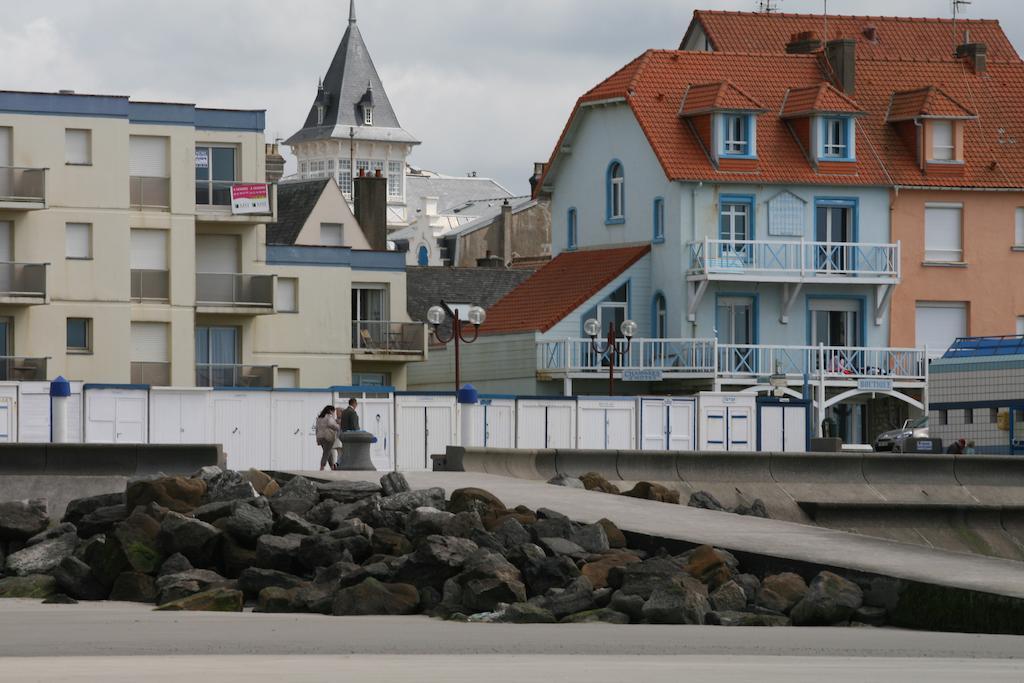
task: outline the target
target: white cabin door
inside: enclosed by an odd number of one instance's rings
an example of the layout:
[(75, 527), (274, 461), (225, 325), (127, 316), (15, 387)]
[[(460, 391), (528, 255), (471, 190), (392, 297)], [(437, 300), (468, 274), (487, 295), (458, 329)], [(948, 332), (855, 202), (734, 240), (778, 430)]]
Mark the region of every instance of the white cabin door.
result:
[(667, 412), (668, 422), (668, 449), (674, 451), (690, 451), (695, 449), (694, 436), (694, 403), (690, 401), (673, 401), (668, 406)]

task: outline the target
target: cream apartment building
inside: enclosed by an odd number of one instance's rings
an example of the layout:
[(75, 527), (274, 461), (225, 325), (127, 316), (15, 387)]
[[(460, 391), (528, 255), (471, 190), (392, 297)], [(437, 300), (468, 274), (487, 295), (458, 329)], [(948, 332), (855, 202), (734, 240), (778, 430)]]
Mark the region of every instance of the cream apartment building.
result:
[[(355, 270), (360, 281), (379, 283), (394, 311), (404, 311), (405, 289), (401, 258), (336, 244), (275, 250), (266, 246), (265, 225), (277, 219), (277, 186), (265, 183), (264, 112), (252, 110), (203, 109), (190, 104), (135, 102), (125, 97), (0, 91), (0, 358), (0, 380), (49, 379), (57, 375), (87, 382), (167, 386), (318, 387), (352, 384), (354, 332), (351, 289)], [(398, 354), (381, 352), (375, 344), (373, 354), (360, 354), (355, 368), (387, 369), (389, 379), (401, 387), (405, 363), (422, 358), (423, 346)], [(248, 201), (232, 194), (256, 196)]]

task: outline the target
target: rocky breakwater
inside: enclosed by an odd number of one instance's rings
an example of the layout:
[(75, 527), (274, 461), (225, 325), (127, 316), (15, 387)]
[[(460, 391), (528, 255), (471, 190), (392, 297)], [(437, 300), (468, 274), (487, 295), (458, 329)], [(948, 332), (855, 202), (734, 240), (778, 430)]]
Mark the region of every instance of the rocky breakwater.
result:
[(649, 553), (627, 547), (625, 537), (610, 519), (583, 525), (554, 510), (511, 507), (484, 489), (410, 490), (402, 474), (387, 474), (378, 483), (354, 481), (317, 482), (301, 477), (277, 480), (260, 471), (236, 472), (205, 468), (191, 477), (161, 477), (130, 482), (124, 493), (73, 500), (60, 522), (47, 518), (45, 500), (0, 503), (0, 597), (28, 597), (60, 602), (111, 599), (155, 604), (157, 609), (239, 611), (250, 605), (255, 611), (347, 615), (426, 614), (441, 618), (513, 623), (713, 624), (750, 626), (884, 624), (887, 610), (871, 603), (857, 584), (827, 571), (806, 579), (793, 573), (762, 577), (743, 572), (736, 558), (727, 551), (703, 545), (681, 554)]

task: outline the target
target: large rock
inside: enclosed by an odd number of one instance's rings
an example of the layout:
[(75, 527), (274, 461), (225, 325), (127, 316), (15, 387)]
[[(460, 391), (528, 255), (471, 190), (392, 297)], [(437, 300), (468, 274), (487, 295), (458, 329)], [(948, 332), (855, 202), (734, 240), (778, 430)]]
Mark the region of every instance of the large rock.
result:
[(738, 611), (744, 609), (747, 604), (747, 597), (743, 588), (734, 581), (729, 581), (721, 586), (710, 594), (709, 598), (713, 609), (718, 612), (725, 611)]
[(157, 578), (155, 583), (159, 598), (159, 603), (171, 602), (184, 597), (205, 591), (212, 588), (223, 587), (229, 583), (228, 579), (210, 570), (196, 569), (190, 571), (167, 575)]
[(609, 607), (621, 613), (627, 614), (633, 622), (640, 622), (643, 618), (643, 607), (647, 600), (639, 595), (631, 594), (626, 594), (621, 591), (616, 591), (612, 596), (609, 603)]
[(332, 499), (344, 504), (357, 502), (367, 498), (379, 495), (382, 489), (380, 485), (371, 482), (357, 481), (332, 481), (316, 484), (320, 500)]
[(829, 571), (821, 571), (811, 582), (803, 599), (794, 606), (790, 612), (790, 617), (794, 625), (800, 626), (821, 625), (830, 625), (849, 620), (853, 613), (863, 605), (863, 593), (858, 585)]
[(22, 598), (45, 599), (56, 594), (58, 590), (56, 580), (50, 575), (35, 574), (35, 575), (0, 578), (0, 598)]
[(730, 565), (734, 559), (709, 545), (702, 545), (691, 551), (688, 555), (684, 570), (692, 576), (708, 586), (713, 590), (730, 581), (734, 573)]
[(722, 512), (728, 512), (727, 508), (721, 504), (715, 496), (708, 492), (704, 491), (699, 491), (692, 494), (688, 501), (688, 506), (703, 509)]
[(400, 493), (380, 499), (381, 510), (408, 513), (417, 508), (428, 507), (439, 509), (445, 508), (445, 490), (434, 486), (433, 488)]
[(705, 615), (711, 609), (703, 585), (691, 578), (684, 576), (681, 581), (668, 584), (654, 589), (642, 608), (642, 615), (645, 621), (654, 624), (685, 624), (704, 625)]
[(611, 548), (609, 540), (604, 528), (601, 524), (592, 524), (588, 525), (581, 525), (576, 528), (570, 540), (583, 548), (586, 552), (596, 554), (607, 552)]
[(584, 489), (585, 488), (582, 482), (579, 478), (570, 476), (563, 474), (557, 474), (556, 476), (548, 480), (548, 484), (570, 488)]
[(192, 516), (206, 523), (213, 524), (218, 520), (228, 516), (233, 513), (235, 509), (240, 503), (237, 501), (216, 501), (218, 502), (207, 503), (194, 510)]
[(530, 528), (531, 534), (534, 539), (545, 538), (561, 538), (567, 540), (573, 539), (576, 529), (570, 520), (565, 517), (545, 517), (537, 520)]
[(111, 534), (117, 525), (127, 519), (131, 511), (123, 503), (110, 506), (97, 508), (81, 517), (76, 524), (80, 537), (87, 538), (100, 534)]
[(295, 476), (283, 485), (279, 491), (275, 494), (274, 498), (296, 498), (309, 500), (314, 504), (319, 501), (320, 497), (318, 490), (317, 484), (302, 476)]
[(561, 623), (595, 623), (626, 624), (630, 624), (630, 617), (609, 607), (605, 607), (576, 613), (565, 617), (561, 621)]
[(781, 613), (787, 613), (799, 602), (803, 599), (807, 592), (808, 588), (802, 577), (794, 573), (788, 572), (766, 577), (762, 582), (756, 598), (756, 605)]
[(372, 578), (368, 578), (357, 585), (338, 591), (333, 602), (333, 615), (404, 615), (417, 613), (419, 596), (415, 586), (401, 583), (383, 583)]
[(273, 516), (268, 506), (260, 507), (253, 505), (244, 504), (237, 506), (232, 514), (224, 519), (217, 525), (245, 546), (254, 548), (257, 540), (261, 536), (272, 533), (274, 523)]
[(524, 602), (526, 598), (526, 590), (519, 570), (500, 554), (481, 548), (475, 552), (465, 561), (462, 572), (450, 580), (459, 588), (459, 605), (471, 613), (495, 611), (500, 604)]
[(622, 493), (621, 495), (629, 497), (656, 501), (674, 504), (679, 504), (679, 492), (656, 483), (646, 482), (639, 482), (630, 490)]
[(78, 600), (105, 600), (108, 596), (109, 591), (96, 578), (87, 564), (74, 556), (70, 556), (63, 559), (59, 565), (53, 570), (53, 575), (60, 589), (66, 594)]
[(413, 552), (413, 545), (405, 535), (386, 527), (375, 529), (372, 538), (372, 547), (374, 552), (379, 554), (397, 556), (401, 556)]
[(190, 571), (195, 568), (185, 556), (180, 553), (174, 553), (165, 559), (159, 571), (158, 576), (163, 576)]
[(606, 518), (602, 518), (597, 523), (604, 529), (609, 545), (610, 549), (621, 549), (627, 547), (626, 539), (622, 531), (612, 522)]
[(208, 493), (206, 482), (200, 479), (192, 479), (184, 477), (163, 477), (165, 478), (139, 480), (130, 482), (126, 490), (126, 505), (128, 510), (154, 503), (169, 510), (181, 513), (191, 512), (204, 502), (204, 495)]
[(640, 562), (640, 558), (629, 552), (615, 552), (607, 554), (596, 560), (584, 564), (581, 568), (582, 575), (588, 578), (595, 589), (608, 587), (608, 574), (613, 567), (622, 567)]
[(173, 512), (168, 512), (160, 526), (160, 540), (162, 548), (166, 553), (179, 553), (185, 557), (195, 566), (205, 567), (213, 564), (218, 554), (221, 532), (211, 524)]
[(301, 566), (309, 570), (313, 570), (318, 567), (326, 567), (343, 560), (351, 562), (352, 558), (345, 545), (344, 539), (335, 537), (328, 534), (322, 534), (314, 536), (307, 536), (302, 539), (296, 557)]
[(432, 507), (421, 507), (413, 510), (408, 514), (405, 526), (406, 532), (412, 537), (435, 535), (445, 535), (445, 526), (455, 518), (455, 514), (446, 511), (442, 511)]
[(415, 551), (409, 556), (409, 560), (401, 567), (398, 573), (399, 580), (421, 586), (430, 586), (440, 589), (446, 580), (459, 573), (468, 558), (479, 549), (477, 544), (467, 539), (435, 535), (431, 535), (420, 540)]
[(125, 491), (113, 493), (96, 495), (71, 500), (67, 505), (62, 521), (78, 525), (81, 519), (87, 515), (101, 508), (125, 504), (126, 500)]
[[(242, 475), (253, 487), (259, 495), (269, 496), (276, 492), (279, 488), (272, 477), (259, 469), (251, 468), (242, 474)], [(268, 493), (268, 488), (273, 484), (273, 490)]]
[(557, 537), (547, 538), (537, 538), (537, 545), (546, 551), (546, 553), (552, 556), (557, 556), (564, 555), (579, 560), (585, 559), (589, 554), (585, 550), (575, 543), (566, 539)]
[(542, 595), (554, 588), (562, 588), (568, 585), (575, 579), (581, 575), (579, 568), (571, 559), (565, 556), (550, 557), (546, 555), (542, 549), (531, 544), (523, 544), (509, 553), (509, 559), (520, 568), (529, 595), (533, 596)]
[(758, 498), (753, 500), (749, 505), (742, 503), (732, 510), (733, 513), (744, 516), (750, 516), (764, 518), (771, 518), (764, 501)]
[(596, 607), (593, 587), (587, 578), (581, 576), (573, 580), (564, 588), (553, 588), (546, 592), (541, 600), (539, 600), (539, 605), (551, 612), (556, 618), (560, 619), (574, 613), (590, 610)]
[(129, 568), (129, 562), (116, 538), (100, 534), (83, 542), (76, 551), (75, 555), (91, 568), (92, 573), (101, 584), (108, 589), (113, 585), (118, 576)]
[(557, 619), (550, 611), (532, 603), (518, 603), (510, 605), (496, 616), (495, 622), (500, 623), (528, 624), (543, 623), (556, 623)]
[(688, 576), (676, 562), (668, 558), (656, 557), (641, 562), (613, 568), (609, 570), (608, 579), (609, 585), (628, 595), (638, 595), (647, 600), (655, 589), (666, 587), (670, 584), (679, 583)]
[(303, 579), (287, 573), (275, 570), (251, 567), (243, 571), (238, 578), (238, 586), (247, 596), (256, 597), (265, 588), (272, 586), (287, 589), (297, 588), (304, 583)]
[(783, 626), (787, 626), (791, 625), (789, 618), (780, 614), (772, 614), (756, 613), (740, 611), (719, 611), (714, 613), (719, 625), (728, 626), (766, 627)]
[(732, 580), (736, 583), (743, 589), (747, 599), (747, 604), (749, 605), (754, 603), (761, 588), (761, 582), (754, 574), (745, 573), (734, 576)]
[(227, 577), (236, 578), (245, 569), (257, 564), (257, 551), (253, 548), (249, 548), (237, 541), (231, 536), (223, 533), (221, 541), (221, 558), (220, 565)]
[(115, 580), (109, 596), (109, 600), (118, 601), (148, 603), (155, 603), (158, 596), (155, 580), (151, 576), (135, 572), (124, 572)]
[(290, 613), (307, 611), (300, 604), (297, 599), (298, 588), (287, 589), (275, 586), (269, 586), (260, 591), (254, 611), (264, 613)]
[(45, 530), (50, 522), (47, 513), (47, 502), (44, 498), (26, 501), (0, 503), (0, 542), (11, 541), (23, 541)]
[(216, 588), (175, 600), (161, 605), (155, 609), (159, 611), (205, 611), (228, 612), (241, 612), (244, 605), (244, 597), (241, 591), (225, 588)]
[(113, 533), (119, 542), (126, 557), (134, 570), (142, 573), (151, 574), (155, 573), (161, 565), (164, 557), (159, 540), (161, 529), (161, 524), (141, 510), (136, 508), (126, 520), (116, 525)]
[(492, 532), (499, 543), (507, 550), (531, 541), (531, 535), (521, 523), (516, 518), (508, 517), (496, 528)]
[(5, 562), (5, 569), (6, 573), (19, 576), (50, 573), (66, 558), (70, 557), (78, 546), (79, 540), (72, 525), (71, 530), (53, 537), (49, 537), (27, 546), (7, 556)]
[(391, 472), (381, 476), (380, 483), (382, 490), (384, 496), (392, 496), (399, 493), (409, 492), (411, 489), (404, 475), (398, 472)]
[(241, 473), (229, 470), (213, 477), (208, 483), (202, 502), (205, 503), (251, 499), (257, 496), (255, 488)]
[(454, 513), (469, 511), (477, 511), (483, 518), (504, 512), (506, 508), (502, 501), (493, 494), (483, 489), (470, 487), (457, 489), (452, 492), (447, 509)]
[(322, 526), (316, 525), (308, 521), (300, 515), (292, 512), (285, 512), (278, 517), (274, 524), (273, 533), (279, 536), (284, 536), (292, 534), (299, 535), (313, 535), (326, 532), (327, 528)]
[(209, 465), (202, 467), (191, 475), (191, 478), (198, 479), (208, 482), (218, 476), (223, 472), (223, 469), (215, 465)]
[(256, 549), (256, 562), (258, 567), (292, 573), (299, 569), (297, 558), (298, 551), (304, 536), (295, 534), (284, 536), (265, 535), (258, 538)]
[(580, 476), (579, 478), (587, 490), (596, 491), (612, 494), (619, 494), (620, 491), (616, 485), (610, 483), (606, 478), (599, 473), (595, 472), (589, 472)]

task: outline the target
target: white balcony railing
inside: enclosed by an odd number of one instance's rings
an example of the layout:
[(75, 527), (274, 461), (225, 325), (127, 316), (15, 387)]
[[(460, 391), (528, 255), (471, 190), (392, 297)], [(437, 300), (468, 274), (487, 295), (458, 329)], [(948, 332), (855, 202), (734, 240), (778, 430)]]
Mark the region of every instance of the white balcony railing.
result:
[[(776, 373), (782, 373), (795, 383), (823, 378), (831, 382), (853, 381), (863, 378), (886, 378), (898, 382), (923, 382), (926, 377), (927, 354), (924, 349), (869, 347), (744, 345), (720, 344), (714, 339), (642, 339), (634, 338), (627, 353), (625, 339), (617, 341), (618, 349), (625, 354), (615, 362), (615, 371), (657, 370), (666, 378), (700, 377), (725, 380), (754, 381)], [(589, 339), (577, 338), (537, 342), (537, 371), (546, 374), (580, 377), (607, 375), (610, 358), (593, 350)]]
[(898, 281), (900, 277), (900, 244), (883, 244), (795, 241), (762, 241), (752, 240), (734, 241), (708, 238), (701, 242), (690, 242), (688, 272), (691, 277), (720, 279), (760, 277), (771, 277), (784, 281), (801, 281), (819, 279), (869, 279), (873, 281)]

